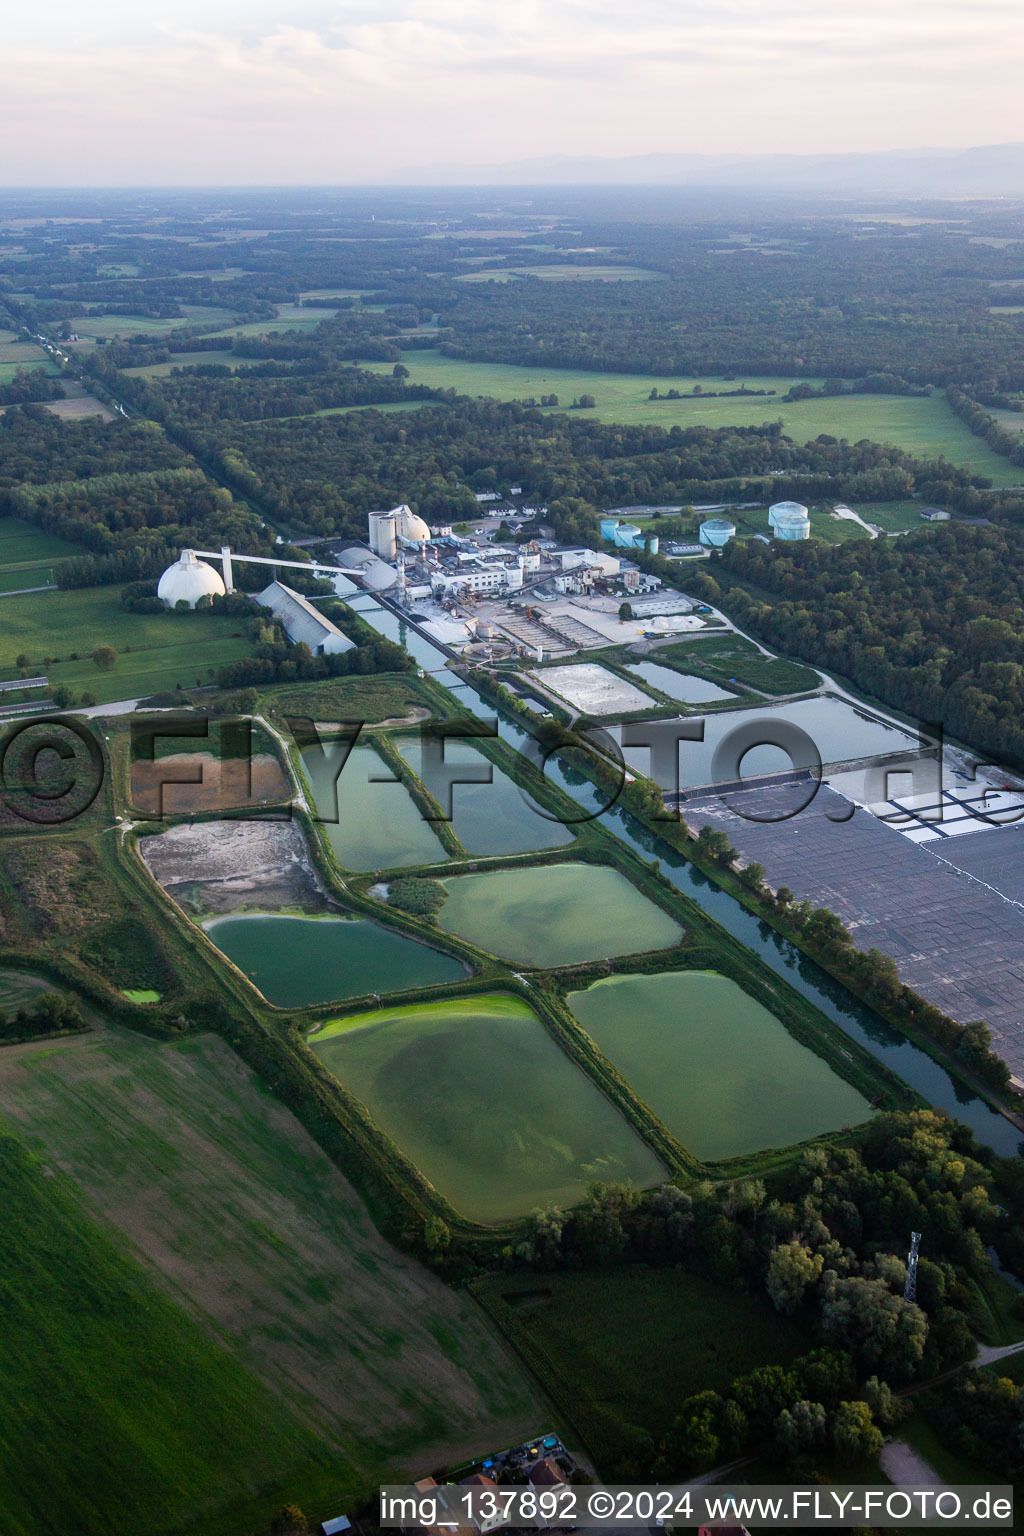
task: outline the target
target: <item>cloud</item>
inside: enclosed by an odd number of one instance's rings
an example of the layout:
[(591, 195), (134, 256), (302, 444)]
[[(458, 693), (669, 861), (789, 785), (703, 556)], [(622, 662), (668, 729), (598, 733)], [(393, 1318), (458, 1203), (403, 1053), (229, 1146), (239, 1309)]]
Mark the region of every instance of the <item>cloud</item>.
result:
[[(282, 22), (269, 0), (176, 0), (170, 24), (152, 6), (129, 10), (125, 0), (100, 0), (67, 13), (69, 31), (50, 25), (49, 36), (75, 38), (61, 47), (46, 43), (23, 16), (8, 48), (0, 118), (6, 150), (0, 182), (75, 181), (92, 169), (94, 181), (154, 179), (269, 182), (369, 179), (394, 167), (441, 159), (483, 162), (552, 152), (626, 154), (655, 150), (833, 150), (998, 141), (1020, 137), (1016, 86), (1024, 59), (1024, 8), (1010, 0), (783, 0), (635, 0), (629, 7), (603, 0), (386, 0), (378, 6), (297, 1)], [(59, 20), (69, 0), (56, 0)]]

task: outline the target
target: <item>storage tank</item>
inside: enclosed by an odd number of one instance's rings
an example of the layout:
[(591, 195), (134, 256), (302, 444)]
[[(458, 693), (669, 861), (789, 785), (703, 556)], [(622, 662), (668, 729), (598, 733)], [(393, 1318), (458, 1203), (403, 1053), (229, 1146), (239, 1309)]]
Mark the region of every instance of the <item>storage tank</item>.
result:
[(781, 517), (791, 523), (793, 518), (797, 517), (809, 520), (808, 507), (794, 501), (785, 500), (774, 504), (769, 509), (768, 525), (774, 529), (777, 525), (777, 518)]
[(201, 598), (208, 596), (225, 595), (226, 588), (221, 575), (211, 566), (204, 561), (199, 560), (193, 550), (185, 549), (181, 553), (179, 560), (167, 568), (161, 576), (158, 585), (158, 596), (170, 609), (183, 600), (193, 610)]
[(736, 526), (726, 519), (716, 518), (705, 521), (701, 524), (699, 530), (699, 542), (706, 547), (719, 548), (724, 547), (736, 533)]
[(480, 641), (488, 642), (493, 640), (494, 636), (494, 631), (492, 623), (483, 619), (477, 619), (475, 626), (476, 637)]
[(600, 535), (603, 540), (611, 542), (615, 542), (616, 531), (619, 525), (619, 519), (616, 517), (603, 517), (600, 521)]
[(775, 539), (787, 541), (804, 540), (809, 539), (810, 529), (809, 517), (805, 508), (794, 507), (793, 510), (773, 508), (774, 518), (773, 528)]
[(380, 512), (369, 515), (369, 544), (372, 551), (385, 561), (395, 560), (397, 552), (397, 527), (395, 514), (387, 512)]
[(620, 547), (634, 548), (642, 546), (642, 531), (638, 525), (626, 522), (618, 524), (614, 536), (614, 543)]
[(650, 535), (647, 539), (647, 549), (651, 555), (656, 555), (659, 553), (660, 543), (658, 535)]

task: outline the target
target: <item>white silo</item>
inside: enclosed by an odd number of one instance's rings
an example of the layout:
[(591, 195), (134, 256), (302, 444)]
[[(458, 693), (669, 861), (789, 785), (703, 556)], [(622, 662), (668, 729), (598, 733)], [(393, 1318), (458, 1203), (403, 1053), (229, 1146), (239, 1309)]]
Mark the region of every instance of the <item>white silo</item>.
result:
[(720, 548), (725, 546), (736, 533), (736, 526), (726, 519), (716, 518), (701, 523), (699, 531), (699, 542), (706, 547)]
[(194, 609), (201, 598), (208, 596), (225, 595), (226, 589), (221, 575), (211, 566), (204, 561), (199, 560), (193, 550), (187, 548), (181, 552), (180, 559), (165, 570), (158, 583), (158, 596), (167, 606), (172, 608), (182, 601)]
[(642, 530), (638, 525), (626, 522), (617, 524), (614, 534), (614, 541), (617, 547), (635, 548), (642, 545)]
[(600, 534), (603, 541), (615, 542), (616, 532), (619, 525), (619, 518), (611, 516), (607, 516), (600, 519)]
[(369, 548), (382, 559), (388, 561), (394, 560), (397, 553), (397, 541), (398, 533), (395, 512), (376, 512), (369, 515)]

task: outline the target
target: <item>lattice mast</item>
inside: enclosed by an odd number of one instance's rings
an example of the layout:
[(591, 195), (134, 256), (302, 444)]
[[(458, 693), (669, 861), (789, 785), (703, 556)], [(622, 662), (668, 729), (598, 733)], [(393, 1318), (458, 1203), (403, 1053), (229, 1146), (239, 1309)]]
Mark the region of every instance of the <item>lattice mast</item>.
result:
[(911, 1232), (911, 1245), (907, 1260), (907, 1270), (904, 1294), (905, 1301), (912, 1302), (916, 1300), (916, 1294), (919, 1246), (921, 1238), (921, 1234), (917, 1232)]

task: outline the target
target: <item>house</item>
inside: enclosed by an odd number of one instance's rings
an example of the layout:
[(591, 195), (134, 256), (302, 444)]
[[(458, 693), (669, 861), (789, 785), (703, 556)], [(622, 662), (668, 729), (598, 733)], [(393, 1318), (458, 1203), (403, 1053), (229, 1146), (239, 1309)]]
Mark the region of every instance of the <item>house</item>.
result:
[(950, 514), (948, 511), (934, 507), (922, 509), (920, 515), (922, 520), (930, 522), (941, 522), (950, 520)]
[[(488, 1536), (492, 1532), (500, 1529), (507, 1523), (498, 1505), (493, 1514), (486, 1516), (474, 1517), (471, 1522), (473, 1530), (481, 1536)], [(461, 1486), (473, 1489), (479, 1492), (496, 1491), (498, 1486), (494, 1479), (482, 1473), (475, 1473), (461, 1480)]]
[(531, 1486), (536, 1489), (558, 1487), (567, 1485), (569, 1480), (552, 1457), (544, 1457), (529, 1467), (528, 1477)]
[(256, 601), (262, 607), (269, 608), (281, 622), (288, 638), (294, 644), (306, 644), (314, 656), (343, 653), (354, 648), (354, 643), (346, 636), (304, 596), (278, 581), (274, 581), (257, 596)]

